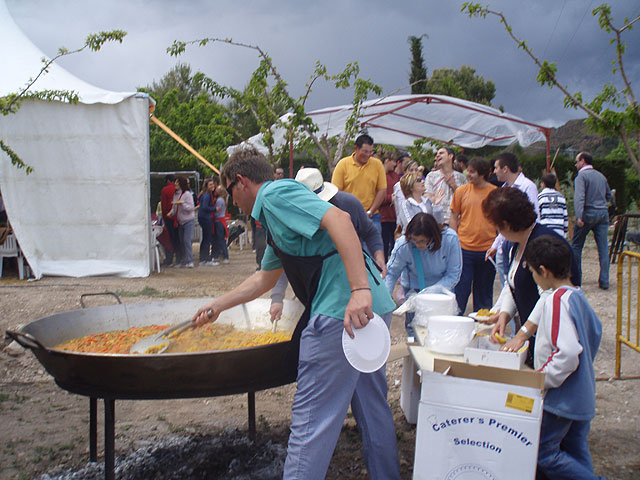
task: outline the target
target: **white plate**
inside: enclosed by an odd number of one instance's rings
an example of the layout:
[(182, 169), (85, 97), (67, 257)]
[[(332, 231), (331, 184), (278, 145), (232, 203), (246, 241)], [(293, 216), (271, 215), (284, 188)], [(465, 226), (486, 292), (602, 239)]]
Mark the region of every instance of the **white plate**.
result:
[(343, 350), (347, 359), (352, 366), (361, 372), (368, 373), (376, 371), (384, 365), (388, 357), (390, 350), (390, 338), (389, 331), (383, 319), (375, 313), (374, 316), (365, 327), (358, 329), (353, 329), (355, 337), (351, 339), (345, 329), (343, 332), (342, 341)]
[(477, 311), (472, 313), (469, 313), (467, 316), (477, 321), (487, 321), (493, 315), (485, 316), (478, 315)]

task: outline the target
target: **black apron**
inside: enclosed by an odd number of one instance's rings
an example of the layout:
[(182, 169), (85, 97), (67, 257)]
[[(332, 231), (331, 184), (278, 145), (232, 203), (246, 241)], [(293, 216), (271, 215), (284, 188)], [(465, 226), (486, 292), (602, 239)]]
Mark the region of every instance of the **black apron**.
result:
[(276, 246), (267, 228), (267, 243), (273, 248), (274, 252), (281, 262), (289, 281), (296, 296), (306, 307), (295, 328), (286, 354), (283, 360), (283, 371), (285, 378), (291, 382), (296, 381), (299, 356), (301, 333), (307, 325), (310, 318), (312, 302), (317, 290), (321, 275), (323, 260), (339, 253), (335, 250), (325, 255), (303, 256), (295, 256), (285, 253)]
[[(268, 229), (265, 229), (267, 234), (267, 242), (273, 249), (275, 254), (281, 262), (290, 284), (296, 296), (306, 308), (295, 327), (286, 355), (283, 359), (283, 373), (286, 379), (291, 382), (296, 381), (299, 356), (301, 334), (310, 319), (312, 305), (320, 280), (322, 272), (322, 267), (324, 260), (338, 253), (335, 249), (324, 255), (302, 256), (296, 256), (285, 253), (276, 246)], [(372, 271), (365, 258), (365, 267), (372, 277), (377, 286), (380, 283)], [(376, 268), (380, 269), (374, 261)], [(368, 255), (364, 250), (365, 257)]]

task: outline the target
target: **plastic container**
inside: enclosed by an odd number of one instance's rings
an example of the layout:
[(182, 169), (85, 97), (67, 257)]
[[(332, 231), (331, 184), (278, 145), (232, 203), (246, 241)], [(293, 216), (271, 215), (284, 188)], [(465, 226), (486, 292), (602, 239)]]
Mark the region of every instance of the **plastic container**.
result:
[(430, 317), (440, 315), (447, 315), (451, 316), (457, 314), (457, 303), (453, 294), (425, 293), (415, 295), (412, 299), (412, 303), (415, 314), (414, 324), (418, 326), (428, 327), (428, 322)]
[(476, 324), (473, 319), (468, 317), (449, 315), (437, 315), (429, 317), (428, 322), (426, 340), (425, 346), (434, 352), (438, 353), (456, 355), (463, 355), (465, 350), (475, 335)]

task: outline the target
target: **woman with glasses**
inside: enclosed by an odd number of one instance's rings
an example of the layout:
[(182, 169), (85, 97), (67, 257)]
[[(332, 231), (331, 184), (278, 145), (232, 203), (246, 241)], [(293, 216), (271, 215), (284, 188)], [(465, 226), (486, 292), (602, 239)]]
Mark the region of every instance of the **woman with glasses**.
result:
[(399, 206), (398, 223), (404, 233), (409, 223), (414, 216), (419, 213), (426, 213), (434, 215), (438, 223), (442, 223), (442, 208), (434, 209), (433, 205), (430, 199), (424, 197), (425, 189), (424, 180), (419, 172), (406, 174), (400, 180), (401, 190), (405, 197)]
[[(448, 290), (453, 291), (460, 278), (462, 267), (462, 254), (457, 235), (454, 230), (440, 225), (431, 214), (419, 212), (413, 217), (407, 226), (404, 236), (399, 238), (389, 259), (385, 284), (389, 292), (392, 293), (399, 278), (403, 293), (409, 297), (428, 287), (441, 286)], [(414, 336), (412, 324), (414, 313), (406, 313), (405, 324), (409, 336)]]

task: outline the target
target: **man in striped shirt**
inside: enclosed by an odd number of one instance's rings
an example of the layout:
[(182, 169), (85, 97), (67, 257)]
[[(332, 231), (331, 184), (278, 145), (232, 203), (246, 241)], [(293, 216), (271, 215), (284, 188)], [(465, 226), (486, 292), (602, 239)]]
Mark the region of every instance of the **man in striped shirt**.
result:
[(568, 231), (568, 212), (565, 198), (559, 191), (555, 190), (556, 181), (556, 175), (549, 173), (542, 176), (542, 185), (543, 189), (538, 196), (538, 200), (540, 215), (539, 223), (547, 226), (553, 230), (561, 236), (566, 238)]

